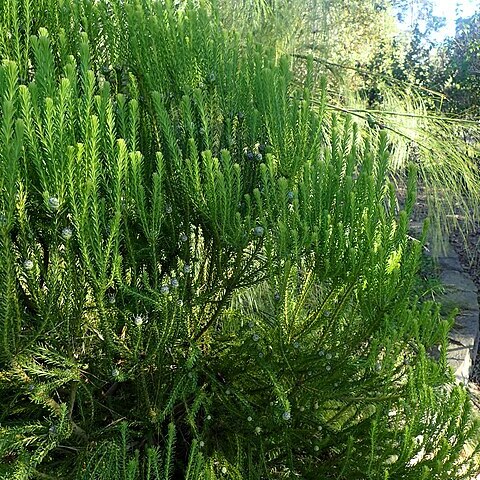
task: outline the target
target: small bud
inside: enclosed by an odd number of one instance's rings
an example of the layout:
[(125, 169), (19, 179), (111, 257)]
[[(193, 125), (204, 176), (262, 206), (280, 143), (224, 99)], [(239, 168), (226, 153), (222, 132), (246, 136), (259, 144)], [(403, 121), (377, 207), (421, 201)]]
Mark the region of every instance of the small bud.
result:
[(207, 415), (206, 419), (209, 420), (211, 420), (212, 419), (211, 415)]
[(252, 338), (254, 342), (260, 341), (259, 340), (260, 338), (258, 334), (256, 334), (256, 333), (252, 335)]
[(304, 412), (305, 411), (305, 407), (303, 406), (300, 407), (300, 412)]
[(299, 342), (297, 341), (296, 340), (293, 344), (293, 347), (296, 349), (298, 349), (300, 346)]
[(167, 205), (165, 208), (165, 210), (167, 214), (171, 214), (172, 212), (172, 207), (171, 205)]
[(276, 302), (280, 301), (281, 297), (279, 292), (277, 292), (279, 291), (275, 292), (274, 297), (275, 302)]
[(258, 435), (260, 434), (262, 430), (261, 427), (257, 426), (255, 429), (255, 434)]
[(136, 326), (141, 326), (143, 324), (144, 320), (142, 315), (138, 314), (134, 316), (134, 322)]
[(160, 293), (164, 294), (165, 295), (169, 293), (169, 289), (168, 285), (162, 285), (160, 289)]
[(224, 466), (223, 468), (222, 466), (221, 472), (224, 474), (228, 473), (227, 472), (227, 468)]
[(397, 462), (399, 457), (397, 457), (399, 456), (394, 454), (394, 455), (389, 456), (385, 461), (385, 464), (389, 465), (393, 464)]
[(115, 367), (112, 371), (112, 377), (116, 378), (117, 377), (120, 375), (120, 371), (116, 368)]
[(68, 227), (66, 227), (62, 229), (62, 237), (63, 239), (68, 241), (72, 236), (73, 234), (72, 230)]
[(204, 447), (205, 444), (204, 441), (200, 441), (199, 444), (199, 445), (201, 448)]
[(116, 298), (114, 294), (113, 293), (109, 293), (111, 294), (108, 294), (108, 300), (109, 304), (113, 305), (114, 303), (115, 305), (116, 299)]
[(56, 433), (56, 428), (53, 424), (51, 427), (50, 425), (49, 432), (52, 433)]
[(291, 416), (290, 412), (286, 411), (282, 414), (283, 421), (284, 420), (286, 421), (290, 420)]
[(253, 152), (249, 150), (248, 149), (245, 153), (245, 155), (246, 159), (250, 161), (254, 160), (255, 156)]
[(58, 209), (60, 205), (59, 199), (56, 197), (50, 197), (48, 201), (49, 207), (53, 210), (58, 210)]
[(24, 261), (23, 265), (25, 270), (32, 270), (34, 266), (33, 262), (30, 260), (28, 259)]
[(185, 264), (183, 268), (184, 273), (188, 274), (189, 273), (191, 272), (191, 265), (187, 264)]
[(330, 371), (331, 370), (331, 366), (329, 365), (327, 365), (326, 368), (327, 371)]
[(184, 233), (183, 232), (180, 236), (180, 240), (185, 243), (186, 242), (188, 241), (188, 236)]
[(332, 355), (331, 353), (327, 353), (325, 356), (326, 359), (328, 360), (332, 359)]
[(170, 283), (171, 283), (172, 288), (177, 288), (179, 285), (179, 283), (177, 279), (176, 278), (172, 278)]
[(260, 153), (259, 152), (256, 156), (256, 157), (258, 161), (262, 161), (263, 157), (264, 156)]
[(257, 237), (262, 237), (264, 234), (264, 228), (261, 226), (256, 226), (254, 230), (254, 235)]
[(253, 420), (251, 416), (248, 416), (247, 419), (248, 422), (251, 422)]
[(216, 79), (216, 77), (214, 73), (213, 72), (209, 74), (208, 79), (209, 83), (214, 83)]
[(294, 195), (293, 191), (289, 191), (287, 194), (287, 196), (288, 200), (292, 201), (294, 199)]
[(184, 302), (183, 301), (182, 299), (178, 299), (177, 301), (177, 305), (180, 307), (182, 307)]
[(318, 452), (319, 450), (319, 446), (317, 445), (314, 446), (314, 451)]

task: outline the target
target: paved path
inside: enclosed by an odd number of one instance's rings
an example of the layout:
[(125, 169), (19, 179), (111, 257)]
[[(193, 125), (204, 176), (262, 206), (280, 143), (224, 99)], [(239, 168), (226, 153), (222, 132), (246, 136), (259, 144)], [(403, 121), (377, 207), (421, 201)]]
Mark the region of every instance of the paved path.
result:
[[(447, 359), (454, 371), (457, 381), (467, 386), (477, 354), (480, 334), (478, 293), (476, 285), (462, 267), (459, 256), (451, 245), (448, 245), (444, 254), (438, 258), (438, 264), (440, 271), (440, 281), (444, 288), (444, 293), (437, 299), (442, 305), (442, 312), (447, 315), (457, 308), (458, 313), (455, 319), (455, 324), (449, 335), (449, 343), (447, 355)], [(411, 235), (419, 239), (422, 226), (421, 222), (411, 222)]]

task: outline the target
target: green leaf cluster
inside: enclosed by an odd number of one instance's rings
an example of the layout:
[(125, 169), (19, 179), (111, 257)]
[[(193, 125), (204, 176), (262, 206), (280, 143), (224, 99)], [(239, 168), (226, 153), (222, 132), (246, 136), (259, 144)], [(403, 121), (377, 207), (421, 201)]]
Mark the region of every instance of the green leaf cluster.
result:
[(350, 116), (325, 117), (325, 83), (316, 79), (310, 64), (301, 86), (294, 78), (289, 57), (281, 57), (252, 38), (240, 40), (237, 31), (224, 28), (215, 6), (207, 2), (50, 0), (39, 4), (24, 0), (12, 0), (3, 5), (1, 35), (10, 40), (2, 45), (0, 75), (0, 477), (8, 479), (219, 479), (304, 478), (308, 479), (467, 478), (474, 471), (478, 429), (464, 388), (454, 385), (444, 356), (451, 319), (441, 318), (437, 304), (419, 302), (413, 292), (422, 244), (406, 235), (415, 197), (416, 169), (411, 167), (404, 209), (398, 209), (394, 185), (389, 181), (390, 152), (386, 133), (365, 140)]

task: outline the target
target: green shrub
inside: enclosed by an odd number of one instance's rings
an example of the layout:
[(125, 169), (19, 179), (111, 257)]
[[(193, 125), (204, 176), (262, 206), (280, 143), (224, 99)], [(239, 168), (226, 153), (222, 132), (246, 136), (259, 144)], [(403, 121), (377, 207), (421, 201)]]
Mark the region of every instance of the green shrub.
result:
[[(313, 77), (307, 74), (303, 87), (294, 86), (288, 60), (221, 27), (213, 8), (186, 3), (180, 9), (168, 2), (45, 2), (45, 17), (31, 5), (27, 0), (3, 7), (2, 36), (20, 16), (29, 40), (4, 46), (0, 78), (0, 345), (0, 474), (7, 479), (159, 479), (172, 478), (441, 479), (466, 478), (473, 472), (477, 425), (472, 419), (465, 389), (453, 386), (444, 353), (450, 320), (441, 319), (437, 305), (419, 302), (412, 294), (422, 244), (407, 237), (408, 218), (414, 202), (415, 170), (411, 172), (405, 212), (396, 212), (395, 192), (388, 180), (389, 153), (385, 134), (377, 141), (359, 142), (357, 127), (347, 118), (335, 119), (325, 142), (322, 104), (311, 100)], [(435, 344), (443, 347), (437, 360), (427, 353)], [(473, 443), (473, 455), (464, 452), (466, 444)]]

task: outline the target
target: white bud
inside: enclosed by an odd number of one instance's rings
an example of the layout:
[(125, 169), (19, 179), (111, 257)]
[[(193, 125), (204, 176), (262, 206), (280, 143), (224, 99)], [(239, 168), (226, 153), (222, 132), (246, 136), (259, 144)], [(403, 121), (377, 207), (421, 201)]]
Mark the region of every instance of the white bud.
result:
[(59, 199), (56, 197), (50, 197), (48, 201), (48, 203), (51, 209), (56, 210), (59, 208), (60, 204)]
[(183, 300), (179, 299), (178, 301), (177, 299), (177, 305), (180, 307), (184, 306), (183, 305)]
[(136, 326), (140, 326), (142, 325), (144, 321), (142, 315), (139, 314), (134, 317), (134, 322)]
[(254, 230), (254, 235), (257, 237), (262, 237), (264, 234), (264, 228), (261, 226), (256, 226)]
[(188, 238), (186, 234), (184, 233), (183, 232), (180, 236), (180, 240), (183, 242), (187, 242), (188, 240)]
[(262, 430), (261, 427), (257, 426), (255, 429), (255, 434), (259, 435), (260, 434)]
[(228, 473), (227, 472), (227, 468), (224, 466), (223, 468), (222, 466), (221, 472), (224, 474)]
[(179, 283), (177, 279), (176, 278), (172, 278), (170, 283), (173, 288), (177, 288), (179, 285)]
[(252, 335), (252, 337), (253, 341), (257, 342), (260, 338), (258, 334), (257, 335), (256, 333)]
[(166, 285), (162, 285), (160, 289), (160, 292), (165, 295), (169, 293), (169, 287)]
[(253, 420), (251, 416), (248, 416), (247, 419), (248, 422), (251, 422)]
[(319, 446), (317, 445), (314, 446), (314, 451), (319, 451)]
[(201, 448), (204, 447), (205, 444), (204, 441), (200, 441), (199, 444), (199, 445)]
[(116, 368), (115, 367), (112, 371), (112, 376), (114, 377), (118, 377), (120, 375), (120, 371)]
[(23, 264), (25, 270), (32, 270), (34, 266), (33, 262), (30, 260), (25, 260)]
[(71, 229), (68, 227), (66, 227), (62, 229), (62, 237), (64, 240), (68, 240), (72, 237), (73, 233)]
[(172, 207), (171, 205), (167, 205), (165, 209), (165, 210), (167, 214), (171, 214), (172, 212)]
[(286, 411), (282, 414), (282, 418), (287, 421), (290, 420), (291, 416), (290, 412)]
[(187, 264), (185, 264), (183, 268), (184, 273), (190, 273), (191, 271), (191, 265)]

